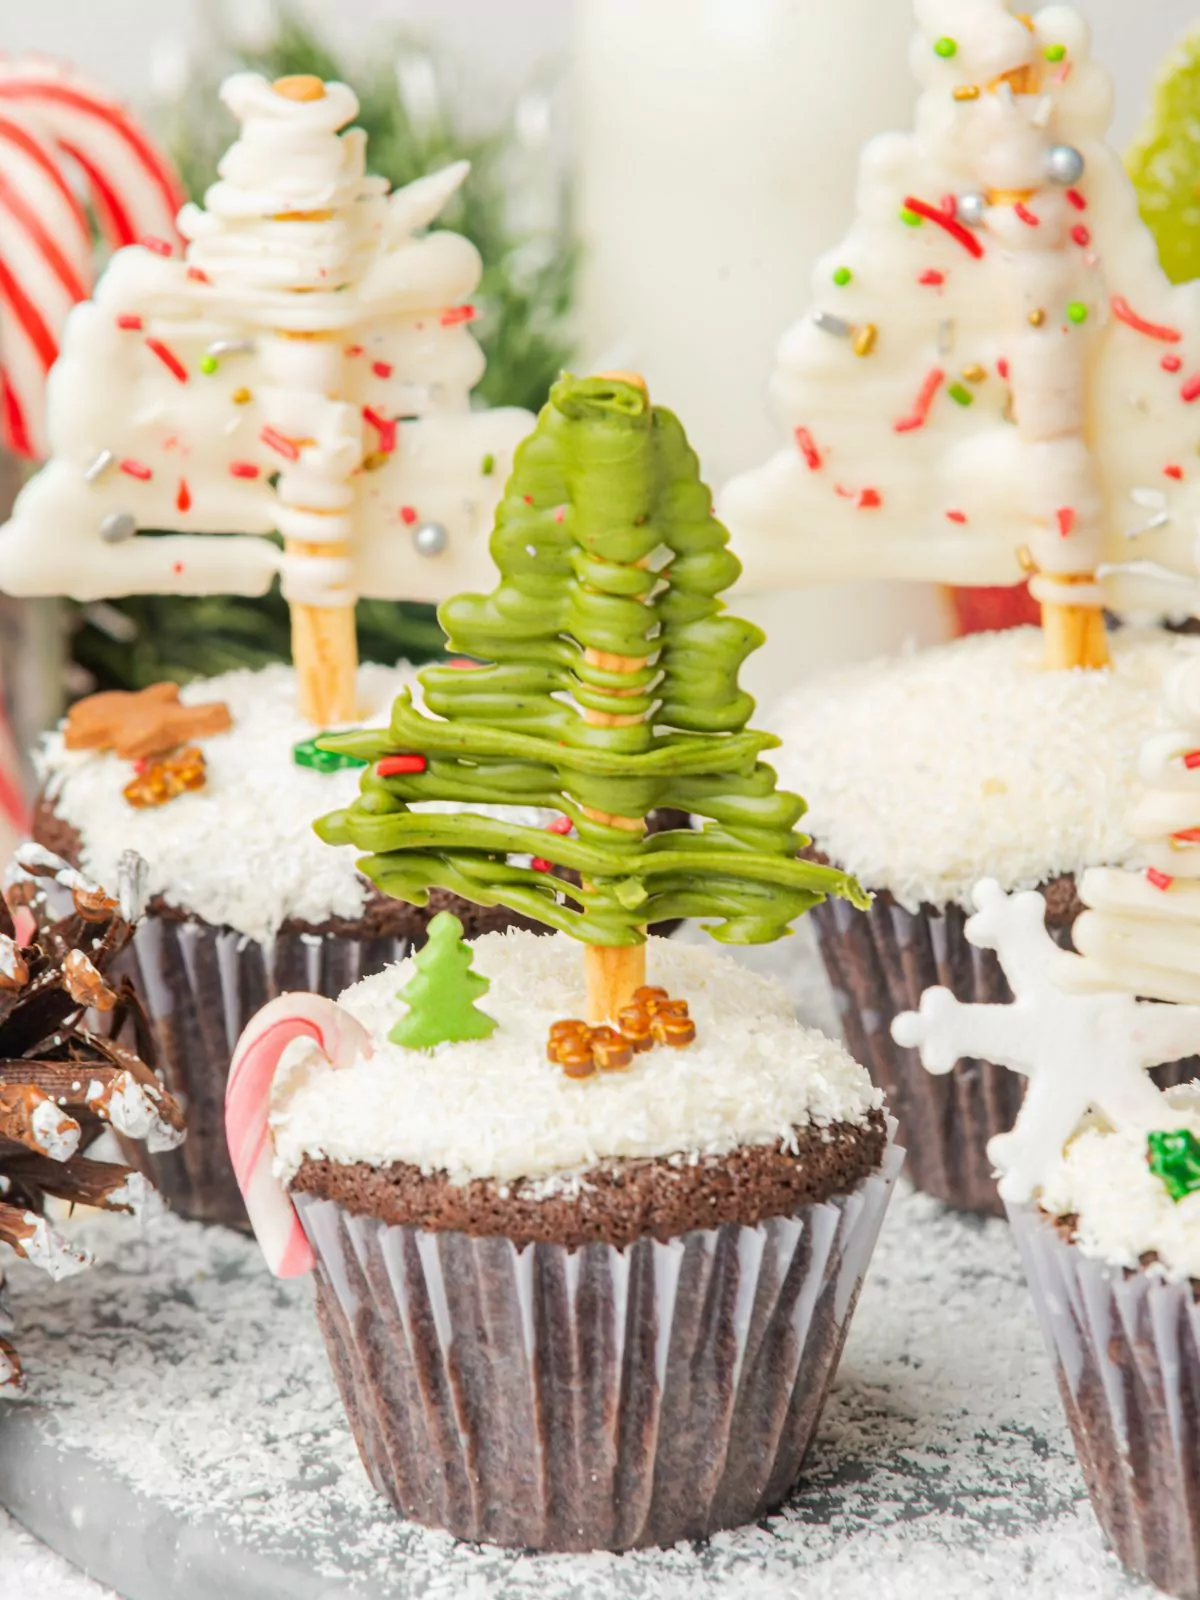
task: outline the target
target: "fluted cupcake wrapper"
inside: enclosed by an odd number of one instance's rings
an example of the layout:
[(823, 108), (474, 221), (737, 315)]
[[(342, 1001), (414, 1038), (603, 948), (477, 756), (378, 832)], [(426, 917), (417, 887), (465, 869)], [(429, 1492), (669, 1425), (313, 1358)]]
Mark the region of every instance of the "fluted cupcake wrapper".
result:
[[(891, 1023), (900, 1012), (919, 1008), (922, 993), (931, 986), (945, 986), (964, 1002), (1006, 1005), (1013, 995), (995, 953), (969, 944), (963, 931), (970, 912), (954, 904), (939, 909), (925, 904), (915, 915), (881, 894), (864, 914), (838, 898), (827, 901), (812, 911), (821, 954), (833, 991), (847, 1048), (884, 1092), (908, 1154), (907, 1174), (915, 1187), (959, 1209), (1004, 1215), (986, 1148), (992, 1136), (1012, 1129), (1026, 1088), (1026, 1079), (1004, 1068), (971, 1057), (960, 1060), (950, 1073), (936, 1076), (923, 1069), (918, 1051), (900, 1047), (891, 1039)], [(1153, 1077), (1162, 1087), (1187, 1082), (1198, 1075), (1200, 1062), (1194, 1058), (1155, 1070)], [(1070, 948), (1070, 925), (1047, 926), (1061, 947)]]
[(623, 1250), (597, 1243), (576, 1249), (387, 1225), (301, 1193), (295, 1202), (317, 1258), (317, 1309), (333, 1366), (365, 1466), (375, 1486), (403, 1516), (468, 1539), (545, 1550), (620, 1550), (673, 1543), (751, 1521), (778, 1506), (794, 1484), (818, 1420), (903, 1155), (893, 1145), (880, 1170), (845, 1195), (755, 1227), (727, 1224), (662, 1243), (646, 1238)]
[(184, 1217), (242, 1228), (250, 1226), (225, 1142), (224, 1098), (230, 1060), (239, 1035), (257, 1010), (277, 995), (289, 991), (311, 991), (334, 999), (348, 986), (406, 955), (409, 941), (391, 937), (353, 937), (341, 934), (283, 933), (265, 944), (230, 929), (151, 914), (137, 926), (132, 944), (123, 957), (123, 969), (133, 980), (147, 1012), (156, 1048), (156, 1063), (169, 1089), (186, 1106), (187, 1140), (175, 1151), (150, 1155), (141, 1144), (126, 1144), (126, 1157), (151, 1180), (172, 1208)]
[(1195, 1600), (1200, 1596), (1200, 1310), (1189, 1282), (1171, 1284), (1142, 1271), (1127, 1273), (1086, 1257), (1036, 1206), (1009, 1206), (1009, 1218), (1052, 1360), (1093, 1507), (1107, 1540), (1126, 1567), (1173, 1595)]

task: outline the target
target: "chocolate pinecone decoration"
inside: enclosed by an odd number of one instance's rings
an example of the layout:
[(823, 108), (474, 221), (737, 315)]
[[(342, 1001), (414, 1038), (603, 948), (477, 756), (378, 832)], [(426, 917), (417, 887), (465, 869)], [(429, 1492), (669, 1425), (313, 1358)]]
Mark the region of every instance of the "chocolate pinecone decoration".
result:
[[(177, 1146), (185, 1135), (183, 1113), (138, 1052), (116, 1041), (130, 1022), (138, 1050), (145, 1052), (148, 1035), (128, 979), (111, 985), (105, 972), (131, 936), (131, 923), (140, 913), (140, 859), (131, 851), (123, 864), (119, 903), (66, 862), (34, 843), (20, 847), (6, 876), (0, 911), (0, 1240), (57, 1279), (90, 1266), (90, 1257), (56, 1232), (44, 1211), (47, 1197), (137, 1214), (149, 1191), (144, 1178), (132, 1168), (86, 1154), (109, 1128), (156, 1151)], [(21, 1385), (21, 1365), (11, 1344), (0, 1337), (0, 1391)], [(98, 1015), (104, 1018), (103, 1032), (93, 1026)]]

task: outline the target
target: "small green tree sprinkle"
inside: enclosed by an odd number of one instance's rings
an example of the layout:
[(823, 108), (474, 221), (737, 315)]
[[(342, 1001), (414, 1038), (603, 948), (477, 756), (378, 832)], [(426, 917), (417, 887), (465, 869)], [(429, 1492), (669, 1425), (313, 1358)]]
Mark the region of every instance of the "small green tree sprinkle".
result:
[(407, 1003), (409, 1010), (388, 1033), (391, 1042), (410, 1049), (430, 1049), (438, 1045), (487, 1038), (496, 1030), (496, 1020), (479, 1010), (474, 1003), (490, 989), (490, 980), (473, 970), (473, 951), (463, 939), (463, 925), (456, 916), (443, 910), (428, 923), (428, 941), (414, 957), (415, 973), (398, 997)]
[(200, 371), (210, 375), (216, 373), (219, 368), (219, 363), (216, 357), (206, 354), (200, 358), (199, 365)]
[(1087, 321), (1089, 313), (1087, 306), (1081, 302), (1072, 302), (1067, 307), (1066, 313), (1069, 321), (1075, 324), (1080, 325)]
[(947, 392), (950, 398), (960, 406), (967, 407), (974, 403), (975, 396), (964, 385), (956, 382), (950, 386)]
[(1066, 45), (1059, 43), (1047, 45), (1044, 51), (1044, 56), (1047, 61), (1055, 64), (1064, 60), (1067, 54)]
[(363, 760), (347, 753), (321, 750), (316, 741), (326, 735), (322, 733), (293, 745), (292, 756), (294, 764), (325, 773), (351, 768), (361, 768), (368, 764)]
[(1200, 1191), (1200, 1141), (1189, 1129), (1149, 1133), (1147, 1140), (1147, 1161), (1151, 1170), (1162, 1182), (1172, 1200), (1178, 1203), (1192, 1193)]
[(919, 214), (915, 213), (907, 207), (902, 207), (899, 214), (901, 222), (910, 227), (921, 227), (923, 220)]
[(853, 275), (851, 269), (845, 266), (838, 266), (833, 273), (833, 281), (837, 286), (842, 287), (847, 286), (852, 280)]
[(933, 48), (935, 54), (944, 60), (951, 60), (957, 53), (958, 47), (956, 41), (952, 37), (944, 36), (935, 41)]
[(490, 476), (494, 473), (495, 467), (495, 458), (492, 453), (488, 453), (482, 458), (481, 469), (482, 476)]

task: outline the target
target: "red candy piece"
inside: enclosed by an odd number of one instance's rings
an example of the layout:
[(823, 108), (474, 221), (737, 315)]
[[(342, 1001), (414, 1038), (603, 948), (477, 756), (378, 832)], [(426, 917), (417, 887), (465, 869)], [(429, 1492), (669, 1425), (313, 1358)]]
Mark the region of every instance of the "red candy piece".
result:
[(409, 774), (418, 774), (424, 772), (427, 766), (426, 758), (419, 754), (399, 754), (383, 758), (376, 764), (376, 774), (380, 777), (386, 777)]
[(1155, 868), (1151, 867), (1146, 869), (1145, 874), (1148, 881), (1156, 888), (1164, 892), (1172, 886), (1174, 879), (1171, 875), (1165, 873)]

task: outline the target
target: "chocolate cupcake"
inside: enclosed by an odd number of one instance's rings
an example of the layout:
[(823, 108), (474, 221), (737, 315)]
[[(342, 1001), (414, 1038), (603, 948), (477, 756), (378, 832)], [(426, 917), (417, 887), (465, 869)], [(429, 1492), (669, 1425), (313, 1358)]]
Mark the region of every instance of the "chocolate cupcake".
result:
[[(531, 922), (502, 909), (477, 907), (438, 891), (425, 909), (385, 898), (356, 871), (354, 849), (330, 850), (312, 833), (312, 818), (356, 794), (363, 763), (313, 765), (312, 728), (297, 713), (294, 670), (279, 664), (194, 683), (180, 692), (184, 706), (227, 706), (229, 728), (197, 740), (205, 761), (204, 785), (160, 805), (135, 806), (124, 796), (140, 765), (107, 750), (68, 749), (62, 727), (45, 738), (39, 757), (43, 785), (36, 812), (34, 836), (107, 886), (116, 885), (119, 859), (133, 841), (146, 862), (149, 908), (122, 960), (144, 1004), (165, 1084), (187, 1108), (189, 1138), (180, 1149), (157, 1155), (132, 1145), (128, 1152), (176, 1211), (199, 1220), (246, 1226), (246, 1212), (229, 1161), (223, 1129), (223, 1106), (230, 1053), (247, 1020), (274, 995), (304, 989), (331, 996), (423, 943), (428, 917), (449, 905), (458, 911), (470, 934)], [(410, 669), (363, 666), (359, 677), (363, 721), (382, 720), (400, 685), (413, 682)], [(532, 808), (507, 808), (504, 814), (537, 828), (545, 827), (556, 813)]]
[(416, 974), (411, 960), (354, 986), (307, 1036), (280, 1053), (289, 998), (267, 1012), (238, 1049), (243, 1066), (264, 1044), (278, 1061), (269, 1104), (275, 1158), (316, 1259), (317, 1310), (351, 1424), (372, 1481), (402, 1515), (469, 1539), (548, 1550), (627, 1549), (703, 1536), (766, 1515), (792, 1490), (819, 1417), (898, 1166), (880, 1094), (842, 1047), (799, 1025), (784, 989), (711, 951), (652, 939), (650, 957), (661, 988), (687, 997), (696, 1038), (685, 1050), (662, 1044), (581, 1082), (545, 1058), (548, 1029), (584, 1006), (582, 970), (571, 941), (516, 932), (486, 935), (472, 947), (477, 971), (492, 980), (479, 1004), (496, 1025), (490, 1036), (420, 1052), (387, 1039)]
[[(964, 937), (972, 884), (987, 875), (1007, 890), (1037, 887), (1046, 899), (1048, 929), (1064, 948), (1080, 909), (1074, 881), (1088, 867), (1138, 865), (1142, 849), (1122, 820), (1136, 791), (1138, 749), (1155, 720), (1163, 675), (1182, 646), (1165, 632), (1122, 630), (1111, 637), (1112, 666), (1102, 671), (1047, 672), (1041, 632), (1029, 628), (971, 637), (937, 649), (838, 671), (811, 681), (780, 704), (771, 719), (785, 746), (774, 759), (782, 780), (799, 788), (810, 804), (804, 821), (819, 857), (854, 874), (874, 896), (866, 916), (833, 899), (815, 909), (816, 930), (849, 1048), (886, 1092), (908, 1151), (908, 1172), (917, 1187), (963, 1209), (1000, 1213), (1001, 1207), (986, 1150), (988, 1140), (1013, 1124), (1024, 1090), (1022, 1081), (979, 1059), (965, 1058), (945, 1077), (931, 1078), (890, 1035), (891, 1021), (935, 984), (970, 1002), (1006, 1001), (1012, 994), (992, 951), (972, 947)], [(1194, 1075), (1195, 1061), (1159, 1070), (1160, 1082), (1182, 1081)]]

